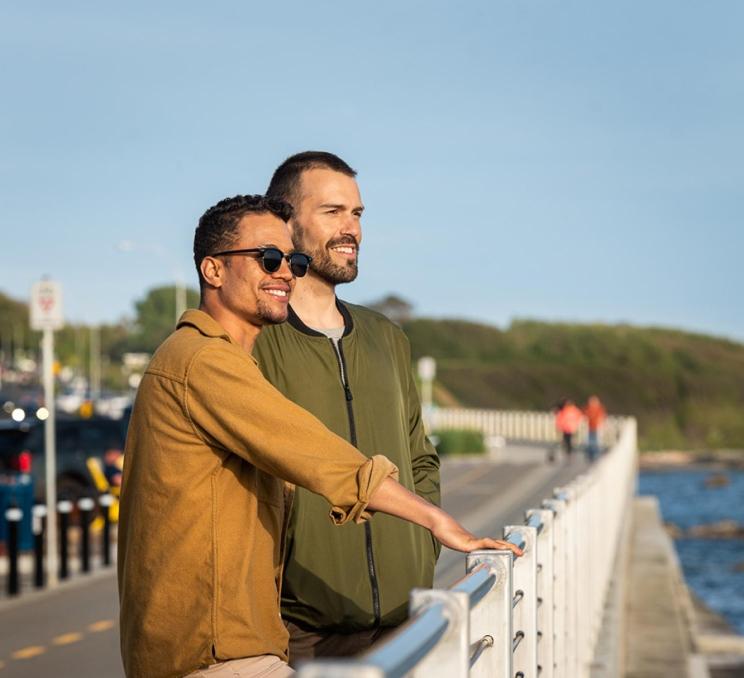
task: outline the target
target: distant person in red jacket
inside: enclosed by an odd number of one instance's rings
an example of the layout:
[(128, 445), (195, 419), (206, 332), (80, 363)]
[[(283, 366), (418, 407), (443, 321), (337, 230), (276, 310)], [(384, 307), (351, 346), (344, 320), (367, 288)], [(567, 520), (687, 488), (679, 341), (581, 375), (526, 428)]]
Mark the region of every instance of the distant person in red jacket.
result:
[(588, 439), (586, 451), (590, 462), (594, 461), (599, 455), (600, 451), (599, 442), (599, 431), (607, 415), (606, 411), (598, 396), (592, 395), (588, 400), (584, 413), (588, 421)]
[(566, 459), (570, 460), (573, 450), (573, 437), (577, 431), (584, 417), (583, 412), (569, 399), (564, 399), (559, 403), (555, 418), (556, 427), (562, 435), (563, 448), (566, 455)]

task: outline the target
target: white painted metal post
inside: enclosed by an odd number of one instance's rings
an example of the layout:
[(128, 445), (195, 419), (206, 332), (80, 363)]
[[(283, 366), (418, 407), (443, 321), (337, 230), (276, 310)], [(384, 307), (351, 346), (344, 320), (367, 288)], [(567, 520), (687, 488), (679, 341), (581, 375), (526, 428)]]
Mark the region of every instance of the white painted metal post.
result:
[(512, 601), (513, 597), (512, 574), (513, 557), (510, 551), (474, 551), (466, 556), (466, 569), (468, 573), (483, 563), (488, 565), (497, 577), (497, 582), (486, 596), (471, 613), (470, 643), (477, 642), (485, 636), (490, 635), (493, 639), (493, 647), (486, 651), (472, 668), (469, 674), (470, 678), (491, 678), (495, 676), (512, 676), (512, 642), (513, 638), (512, 619)]
[(524, 554), (516, 559), (513, 570), (514, 607), (513, 616), (513, 626), (515, 647), (514, 658), (514, 671), (523, 673), (523, 678), (537, 678), (537, 557), (537, 530), (533, 527), (512, 525), (504, 527), (504, 536), (520, 532), (525, 543)]
[(539, 635), (538, 650), (538, 670), (541, 678), (554, 678), (554, 650), (555, 646), (554, 631), (554, 517), (553, 511), (549, 509), (534, 509), (527, 512), (526, 516), (528, 520), (534, 516), (538, 516), (543, 525), (542, 530), (537, 537), (537, 595), (538, 599), (537, 616), (537, 623)]
[(439, 643), (416, 667), (411, 673), (412, 678), (467, 678), (469, 669), (469, 599), (467, 594), (445, 590), (413, 589), (410, 596), (410, 615), (412, 616), (431, 603), (440, 602), (444, 604), (450, 621), (447, 631)]

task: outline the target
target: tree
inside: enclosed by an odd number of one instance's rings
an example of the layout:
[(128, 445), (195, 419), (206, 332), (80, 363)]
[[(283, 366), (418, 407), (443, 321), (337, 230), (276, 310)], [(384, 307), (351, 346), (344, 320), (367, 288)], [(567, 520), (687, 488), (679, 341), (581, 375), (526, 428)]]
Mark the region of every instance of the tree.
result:
[[(144, 298), (135, 303), (136, 316), (133, 331), (127, 342), (127, 350), (137, 352), (145, 352), (152, 353), (175, 328), (176, 298), (176, 286), (163, 286), (149, 290)], [(199, 293), (192, 289), (186, 289), (186, 304), (188, 308), (196, 308), (199, 303)]]
[(378, 301), (368, 304), (368, 307), (381, 313), (395, 323), (399, 325), (411, 319), (413, 315), (413, 305), (404, 299), (393, 294), (389, 294)]

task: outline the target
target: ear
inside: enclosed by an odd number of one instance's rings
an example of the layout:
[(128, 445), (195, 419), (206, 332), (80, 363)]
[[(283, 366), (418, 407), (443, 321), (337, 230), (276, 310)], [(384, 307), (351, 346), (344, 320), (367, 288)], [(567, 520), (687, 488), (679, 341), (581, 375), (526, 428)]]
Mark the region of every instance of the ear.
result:
[(205, 281), (212, 287), (219, 288), (223, 285), (224, 279), (224, 264), (217, 258), (207, 256), (202, 261), (200, 265), (200, 271)]

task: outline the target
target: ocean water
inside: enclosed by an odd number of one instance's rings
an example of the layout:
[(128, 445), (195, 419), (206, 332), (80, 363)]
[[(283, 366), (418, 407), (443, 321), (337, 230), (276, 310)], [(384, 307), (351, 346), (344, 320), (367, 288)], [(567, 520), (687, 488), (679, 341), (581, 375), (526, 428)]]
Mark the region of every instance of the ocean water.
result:
[[(695, 469), (691, 470), (643, 471), (639, 479), (639, 495), (653, 494), (659, 498), (663, 519), (685, 529), (695, 525), (712, 523), (728, 519), (735, 520), (744, 526), (744, 471), (715, 471)], [(740, 633), (744, 634), (744, 539), (715, 539), (685, 538), (674, 540), (687, 584), (711, 609), (720, 614)], [(714, 473), (726, 475), (730, 482), (727, 486), (710, 488), (705, 486), (706, 479)]]

